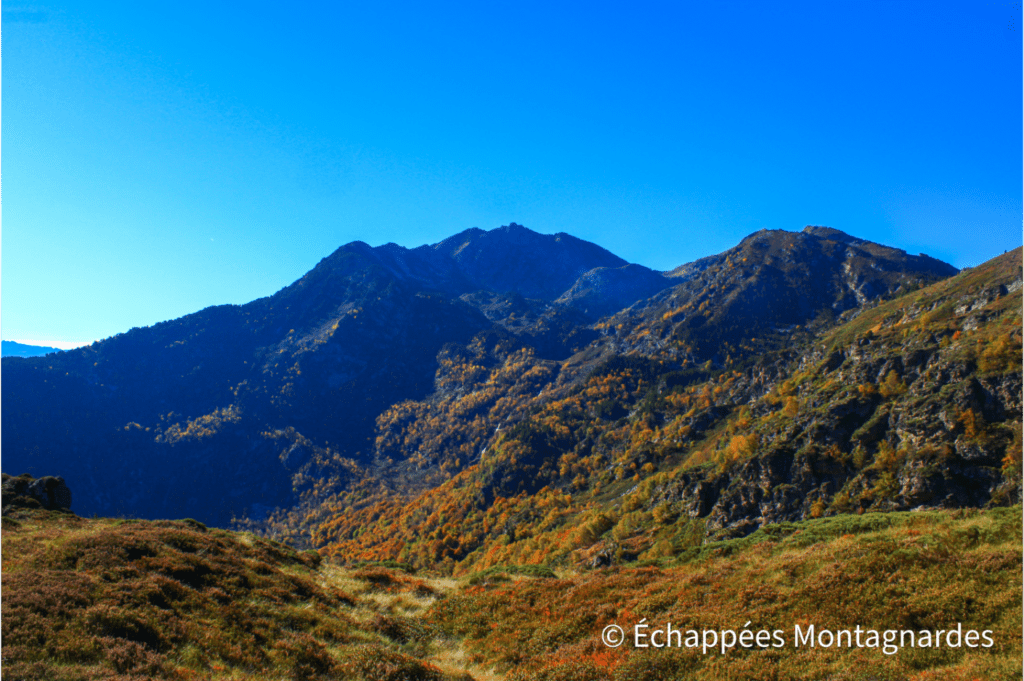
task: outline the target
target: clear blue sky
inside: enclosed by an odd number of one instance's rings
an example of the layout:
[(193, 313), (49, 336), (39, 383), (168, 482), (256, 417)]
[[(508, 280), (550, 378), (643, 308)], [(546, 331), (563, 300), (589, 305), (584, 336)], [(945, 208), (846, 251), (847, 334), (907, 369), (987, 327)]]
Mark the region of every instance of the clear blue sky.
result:
[(418, 246), (473, 226), (490, 229), (514, 220), (544, 234), (564, 231), (600, 244), (632, 262), (663, 270), (730, 247), (751, 231), (819, 224), (965, 266), (1022, 244), (1022, 52), (1019, 2), (960, 2), (534, 3), (307, 4), (119, 3), (4, 3), (2, 26), (2, 334), (5, 339), (88, 341), (223, 303), (242, 303), (275, 292), (349, 240)]

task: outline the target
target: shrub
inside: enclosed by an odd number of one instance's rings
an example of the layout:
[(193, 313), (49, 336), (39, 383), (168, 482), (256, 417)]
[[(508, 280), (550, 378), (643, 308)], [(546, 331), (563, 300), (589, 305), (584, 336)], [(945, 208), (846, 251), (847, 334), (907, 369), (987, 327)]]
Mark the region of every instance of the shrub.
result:
[(783, 414), (791, 419), (799, 415), (800, 405), (798, 398), (791, 396), (784, 399)]
[(289, 633), (272, 645), (271, 657), (278, 666), (288, 670), (292, 679), (296, 681), (305, 681), (315, 679), (319, 679), (332, 674), (336, 672), (336, 663), (327, 651), (324, 645), (308, 634), (302, 633)]
[(337, 667), (338, 677), (355, 681), (444, 681), (444, 675), (435, 667), (423, 663), (409, 656), (389, 650), (381, 646), (369, 645), (347, 651), (345, 658)]
[(969, 438), (975, 438), (979, 437), (983, 434), (985, 426), (985, 422), (983, 417), (971, 408), (967, 408), (958, 416), (957, 420), (963, 427), (965, 435)]
[(872, 383), (866, 383), (858, 385), (857, 389), (860, 395), (864, 397), (872, 397), (878, 393), (878, 389), (876, 385)]
[(907, 387), (895, 370), (891, 370), (883, 381), (878, 385), (878, 390), (882, 397), (889, 398), (900, 395), (906, 392)]

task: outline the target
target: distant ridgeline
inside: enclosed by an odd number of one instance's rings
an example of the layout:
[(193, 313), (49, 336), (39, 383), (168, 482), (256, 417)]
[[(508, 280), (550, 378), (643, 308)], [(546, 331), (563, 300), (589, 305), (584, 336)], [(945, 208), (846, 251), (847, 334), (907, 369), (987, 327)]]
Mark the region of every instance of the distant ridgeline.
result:
[(273, 295), (242, 306), (223, 305), (48, 357), (4, 361), (3, 448), (7, 471), (59, 472), (75, 490), (77, 513), (189, 518), (224, 527), (231, 523), (346, 555), (466, 569), (561, 560), (603, 564), (682, 551), (709, 533), (718, 537), (747, 535), (765, 523), (857, 511), (1006, 504), (1019, 498), (1021, 435), (1021, 249), (962, 273), (945, 263), (814, 226), (801, 232), (759, 231), (727, 251), (663, 273), (628, 263), (600, 247), (565, 234), (540, 235), (514, 223), (492, 231), (470, 229), (436, 244), (413, 249), (352, 243), (338, 249), (298, 281)]
[(61, 350), (57, 348), (24, 344), (13, 341), (6, 341), (0, 341), (0, 356), (5, 357), (32, 357), (43, 356), (51, 353), (60, 352)]

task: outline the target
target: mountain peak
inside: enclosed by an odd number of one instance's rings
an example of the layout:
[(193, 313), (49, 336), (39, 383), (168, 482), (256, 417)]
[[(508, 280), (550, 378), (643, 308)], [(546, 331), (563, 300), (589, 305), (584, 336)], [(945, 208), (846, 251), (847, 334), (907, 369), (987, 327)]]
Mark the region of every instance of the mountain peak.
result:
[(852, 236), (838, 229), (825, 226), (821, 226), (807, 225), (802, 231), (803, 233), (831, 240), (846, 243), (862, 243), (864, 240)]
[(437, 254), (449, 258), (473, 286), (498, 292), (515, 291), (526, 297), (553, 300), (569, 289), (580, 276), (597, 267), (623, 267), (629, 263), (599, 246), (564, 233), (552, 235), (539, 233), (515, 222), (489, 231), (474, 228), (464, 231), (431, 246)]

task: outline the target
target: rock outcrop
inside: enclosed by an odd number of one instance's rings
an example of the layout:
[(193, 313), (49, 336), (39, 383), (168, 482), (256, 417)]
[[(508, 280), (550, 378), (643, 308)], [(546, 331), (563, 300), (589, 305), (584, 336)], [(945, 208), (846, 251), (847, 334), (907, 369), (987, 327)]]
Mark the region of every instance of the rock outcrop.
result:
[(27, 473), (16, 477), (4, 473), (2, 477), (2, 514), (6, 515), (15, 508), (41, 508), (49, 510), (70, 510), (72, 495), (70, 490), (62, 477), (46, 476), (39, 478), (34, 478)]

